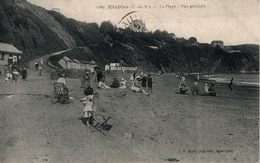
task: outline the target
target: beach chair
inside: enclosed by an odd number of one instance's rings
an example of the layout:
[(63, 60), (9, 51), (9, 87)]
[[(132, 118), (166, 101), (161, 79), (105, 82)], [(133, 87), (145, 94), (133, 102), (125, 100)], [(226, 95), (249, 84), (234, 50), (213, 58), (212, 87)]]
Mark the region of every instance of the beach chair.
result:
[(62, 83), (54, 83), (54, 89), (52, 93), (51, 100), (52, 104), (59, 102), (59, 103), (64, 104), (68, 104), (69, 102), (69, 89)]
[(99, 131), (100, 132), (104, 135), (105, 135), (104, 131), (108, 131), (114, 126), (112, 125), (107, 123), (114, 115), (115, 114), (106, 113), (102, 112), (100, 113), (96, 113), (95, 116), (95, 118), (96, 116), (95, 121), (97, 123), (92, 126), (92, 130), (89, 132), (95, 132)]

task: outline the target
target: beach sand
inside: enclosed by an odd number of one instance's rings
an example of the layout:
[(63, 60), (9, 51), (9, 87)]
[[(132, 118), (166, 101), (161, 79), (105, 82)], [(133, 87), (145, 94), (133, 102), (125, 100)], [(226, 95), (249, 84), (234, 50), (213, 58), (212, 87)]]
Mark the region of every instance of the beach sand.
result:
[[(217, 97), (182, 95), (176, 93), (180, 79), (171, 74), (167, 74), (159, 76), (153, 76), (153, 93), (149, 96), (139, 93), (134, 93), (127, 89), (96, 89), (97, 83), (91, 82), (95, 92), (99, 92), (99, 97), (96, 101), (97, 112), (107, 113), (115, 115), (107, 122), (113, 126), (110, 131), (104, 131), (105, 135), (100, 132), (91, 132), (91, 128), (84, 125), (79, 119), (82, 115), (82, 104), (78, 101), (84, 97), (79, 79), (67, 79), (68, 86), (74, 90), (70, 93), (74, 98), (74, 102), (69, 104), (51, 104), (50, 96), (53, 89), (54, 81), (50, 79), (50, 75), (44, 70), (43, 76), (38, 76), (35, 70), (29, 69), (28, 81), (18, 80), (18, 83), (5, 83), (4, 78), (0, 77), (1, 92), (0, 99), (0, 162), (85, 162), (194, 162), (248, 162), (259, 162), (259, 87), (234, 85), (233, 94), (229, 91), (227, 83), (216, 83)], [(106, 74), (106, 84), (110, 85), (115, 74)], [(117, 73), (118, 78), (125, 77), (128, 81), (127, 86), (130, 87), (129, 78), (130, 74)], [(205, 81), (198, 81), (201, 89)], [(191, 85), (194, 81), (187, 80), (187, 84)]]

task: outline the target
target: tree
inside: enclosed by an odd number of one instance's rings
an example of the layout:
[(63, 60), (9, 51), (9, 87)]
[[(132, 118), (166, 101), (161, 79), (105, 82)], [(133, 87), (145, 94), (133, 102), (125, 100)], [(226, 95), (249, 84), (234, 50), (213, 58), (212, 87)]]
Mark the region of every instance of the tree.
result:
[(99, 29), (100, 32), (105, 34), (109, 34), (115, 32), (115, 29), (113, 24), (109, 21), (103, 21), (100, 26)]
[(189, 43), (196, 44), (197, 43), (197, 39), (195, 37), (191, 37), (188, 39)]

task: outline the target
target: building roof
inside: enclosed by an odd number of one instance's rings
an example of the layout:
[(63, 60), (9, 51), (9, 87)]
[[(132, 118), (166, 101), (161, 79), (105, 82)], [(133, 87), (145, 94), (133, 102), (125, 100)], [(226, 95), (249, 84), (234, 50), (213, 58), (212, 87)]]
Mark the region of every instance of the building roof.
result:
[(4, 43), (0, 43), (0, 52), (5, 52), (9, 53), (22, 54), (22, 52), (17, 49), (17, 48), (10, 44)]

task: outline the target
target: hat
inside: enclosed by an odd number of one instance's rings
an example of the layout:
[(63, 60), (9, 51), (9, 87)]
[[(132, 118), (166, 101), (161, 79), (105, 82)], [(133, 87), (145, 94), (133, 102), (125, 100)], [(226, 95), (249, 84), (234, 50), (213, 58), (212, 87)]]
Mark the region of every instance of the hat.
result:
[(205, 83), (206, 86), (209, 84)]
[(194, 85), (198, 85), (198, 83), (196, 82), (194, 82)]
[(84, 73), (89, 74), (89, 72), (87, 71)]
[(136, 78), (140, 78), (140, 76), (136, 76)]
[(126, 79), (123, 78), (120, 80), (124, 81)]

